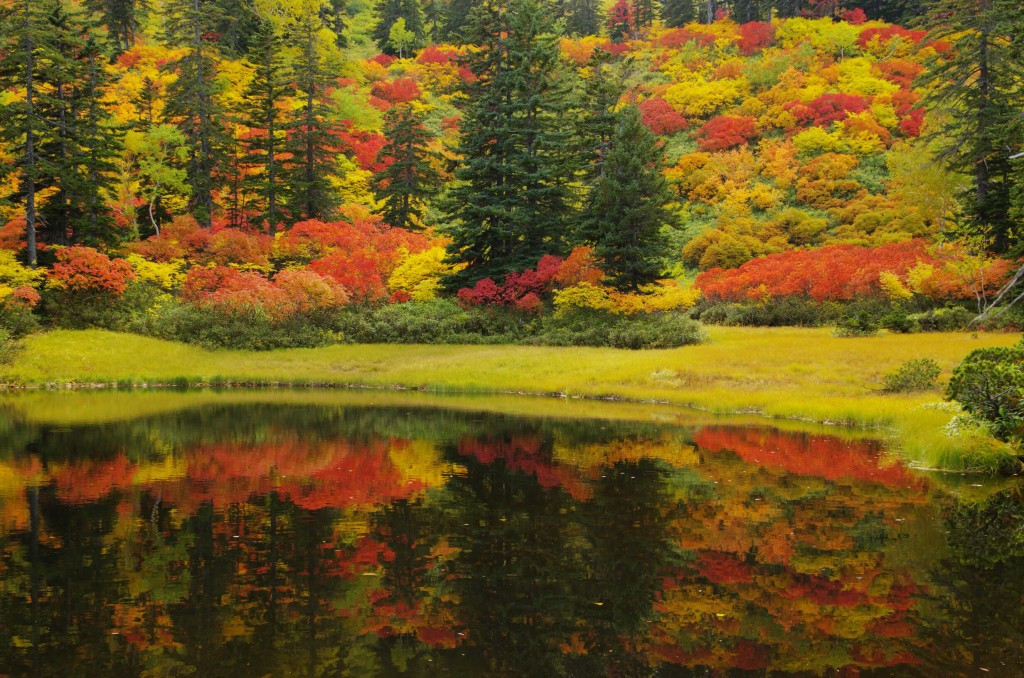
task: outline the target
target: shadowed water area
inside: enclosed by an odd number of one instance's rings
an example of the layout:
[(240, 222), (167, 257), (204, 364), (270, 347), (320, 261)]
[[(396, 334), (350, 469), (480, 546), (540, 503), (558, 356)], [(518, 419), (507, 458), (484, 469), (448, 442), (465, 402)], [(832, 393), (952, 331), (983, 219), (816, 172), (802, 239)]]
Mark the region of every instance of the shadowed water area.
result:
[(717, 676), (749, 675), (932, 676), (1024, 674), (1024, 498), (1014, 482), (936, 479), (906, 468), (884, 454), (881, 444), (852, 433), (782, 429), (653, 409), (532, 402), (546, 417), (512, 416), (474, 401), (322, 394), (139, 394), (22, 396), (0, 400), (0, 676)]

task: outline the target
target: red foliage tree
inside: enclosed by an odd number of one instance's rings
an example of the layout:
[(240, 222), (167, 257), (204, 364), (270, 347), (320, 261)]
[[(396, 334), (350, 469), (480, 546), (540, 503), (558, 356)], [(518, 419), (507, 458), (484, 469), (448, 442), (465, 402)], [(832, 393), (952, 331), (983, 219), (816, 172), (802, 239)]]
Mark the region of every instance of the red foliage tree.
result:
[(407, 103), (419, 99), (422, 94), (416, 82), (410, 78), (403, 77), (390, 81), (386, 81), (375, 83), (371, 89), (372, 94), (393, 104), (400, 103)]
[(854, 9), (842, 11), (840, 15), (841, 20), (853, 25), (863, 25), (867, 20), (867, 14), (860, 8), (854, 8)]
[(435, 45), (430, 45), (423, 50), (419, 55), (416, 60), (419, 64), (448, 64), (458, 56), (456, 52), (449, 50), (440, 49)]
[(718, 116), (705, 123), (695, 134), (699, 148), (703, 151), (718, 151), (745, 144), (758, 136), (759, 132), (755, 119), (751, 116)]

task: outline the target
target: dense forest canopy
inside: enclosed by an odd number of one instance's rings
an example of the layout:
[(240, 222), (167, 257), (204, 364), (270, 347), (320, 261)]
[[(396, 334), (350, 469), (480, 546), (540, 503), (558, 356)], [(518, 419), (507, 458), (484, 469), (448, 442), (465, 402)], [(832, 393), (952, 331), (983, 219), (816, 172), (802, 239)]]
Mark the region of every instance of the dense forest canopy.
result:
[(1016, 268), (1024, 210), (1021, 19), (1012, 0), (879, 0), (851, 4), (834, 0), (621, 0), (600, 4), (587, 0), (430, 0), (256, 0), (1, 0), (0, 151), (0, 304), (9, 330), (36, 306), (57, 324), (123, 326), (180, 339), (206, 315), (257, 316), (276, 326), (357, 306), (457, 297), (459, 305), (526, 314), (588, 312), (624, 316), (712, 306), (790, 301), (821, 305), (873, 300), (918, 316), (954, 301), (979, 313)]

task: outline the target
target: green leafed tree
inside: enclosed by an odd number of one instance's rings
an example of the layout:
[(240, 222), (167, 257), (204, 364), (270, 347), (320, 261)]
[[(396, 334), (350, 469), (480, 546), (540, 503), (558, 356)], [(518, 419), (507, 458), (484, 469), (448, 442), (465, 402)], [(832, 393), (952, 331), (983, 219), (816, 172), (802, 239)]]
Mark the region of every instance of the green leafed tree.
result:
[(462, 158), (446, 206), (453, 241), (449, 248), (449, 263), (466, 265), (465, 269), (450, 277), (446, 283), (453, 290), (486, 277), (496, 278), (534, 266), (542, 255), (563, 252), (570, 213), (568, 137), (562, 116), (567, 104), (567, 94), (559, 68), (558, 38), (548, 5), (538, 0), (487, 0), (475, 11), (471, 39), (480, 49), (470, 53), (466, 63), (477, 79), (467, 87), (467, 98), (458, 152)]
[(374, 177), (377, 199), (382, 203), (377, 211), (386, 223), (394, 227), (412, 230), (421, 230), (424, 226), (423, 218), (427, 204), (439, 186), (439, 178), (432, 162), (434, 155), (428, 147), (432, 137), (423, 124), (423, 116), (407, 104), (398, 104), (386, 113), (384, 134), (388, 141), (381, 151), (381, 157), (391, 162)]
[(594, 245), (596, 254), (611, 286), (623, 291), (634, 291), (659, 279), (664, 269), (664, 259), (667, 253), (667, 241), (662, 228), (672, 223), (673, 217), (667, 206), (672, 200), (672, 194), (662, 173), (663, 155), (659, 142), (643, 123), (637, 105), (629, 105), (619, 112), (617, 126), (608, 151), (602, 158), (599, 176), (590, 194), (581, 231), (584, 239)]

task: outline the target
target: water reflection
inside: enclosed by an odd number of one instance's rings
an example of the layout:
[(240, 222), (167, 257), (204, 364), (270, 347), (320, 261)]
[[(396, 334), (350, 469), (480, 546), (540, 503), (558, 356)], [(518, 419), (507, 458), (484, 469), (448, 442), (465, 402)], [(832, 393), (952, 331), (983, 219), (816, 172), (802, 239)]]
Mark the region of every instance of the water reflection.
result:
[(394, 408), (264, 405), (209, 406), (118, 423), (62, 428), (6, 418), (0, 455), (0, 675), (310, 675), (616, 676), (762, 674), (958, 675), (987, 669), (993, 676), (1023, 673), (1024, 507), (1013, 490), (968, 504), (945, 496), (902, 466), (884, 462), (877, 445), (823, 436), (717, 425), (688, 427), (540, 420)]

